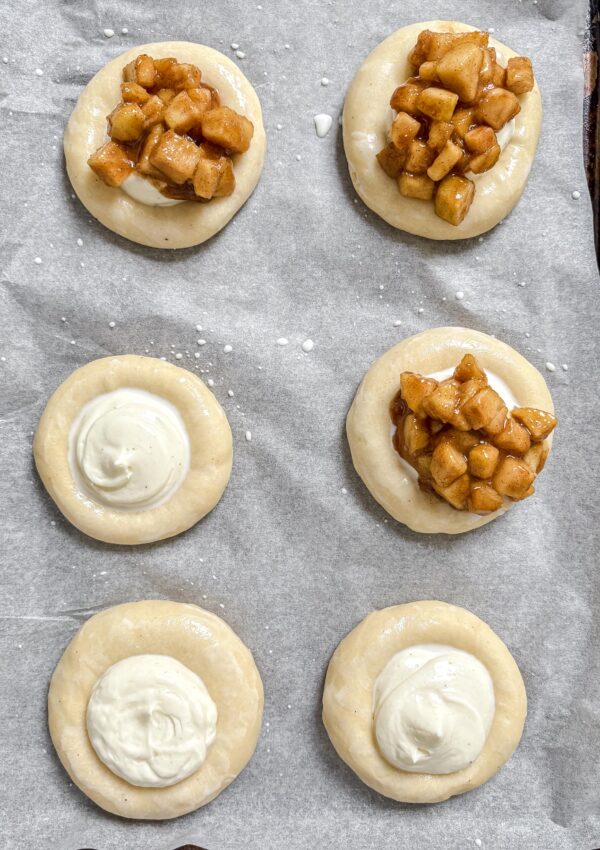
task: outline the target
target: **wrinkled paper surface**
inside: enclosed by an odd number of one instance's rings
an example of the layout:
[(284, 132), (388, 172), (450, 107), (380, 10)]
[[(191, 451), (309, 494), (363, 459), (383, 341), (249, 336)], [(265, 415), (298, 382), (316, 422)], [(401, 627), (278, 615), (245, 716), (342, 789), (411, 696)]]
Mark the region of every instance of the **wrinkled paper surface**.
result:
[[(449, 2), (206, 2), (1, 2), (0, 74), (2, 247), (0, 352), (1, 396), (2, 593), (0, 603), (0, 757), (1, 847), (169, 850), (189, 840), (211, 850), (324, 848), (446, 850), (453, 848), (587, 850), (600, 846), (600, 804), (597, 781), (600, 752), (600, 637), (598, 625), (598, 406), (596, 385), (600, 299), (581, 149), (583, 0), (456, 0)], [(207, 808), (174, 822), (134, 824), (105, 814), (70, 784), (48, 737), (45, 702), (49, 678), (71, 636), (92, 613), (123, 601), (157, 597), (198, 603), (224, 617), (254, 652), (266, 689), (265, 723), (254, 759), (238, 780)], [(406, 23), (449, 16), (495, 31), (495, 36), (533, 59), (545, 107), (543, 138), (524, 199), (510, 217), (481, 240), (439, 245), (396, 232), (359, 203), (349, 181), (338, 122), (345, 92), (358, 65), (385, 36)], [(546, 375), (561, 419), (553, 450), (535, 496), (492, 524), (456, 539), (415, 535), (392, 521), (374, 502), (352, 469), (343, 422), (357, 385), (371, 362), (401, 338), (435, 325), (465, 325), (496, 335), (526, 355)], [(62, 134), (71, 109), (87, 81), (104, 63), (136, 44), (174, 39), (204, 42), (234, 57), (260, 93), (268, 136), (268, 157), (258, 190), (229, 226), (204, 246), (174, 253), (143, 248), (116, 236), (94, 222), (72, 193), (63, 163)], [(530, 709), (522, 744), (508, 765), (481, 789), (438, 805), (421, 808), (399, 805), (368, 790), (335, 755), (319, 719), (322, 683), (329, 657), (341, 638), (372, 609), (421, 598), (437, 598), (465, 606), (490, 623), (512, 650), (526, 681)], [(83, 537), (62, 518), (36, 477), (31, 456), (32, 435), (49, 394), (80, 364), (116, 352), (175, 358), (213, 381), (235, 434), (233, 480), (216, 510), (191, 531), (173, 540), (140, 548), (118, 548)], [(323, 140), (315, 134), (313, 115), (331, 113), (334, 126)], [(300, 348), (307, 337), (315, 342), (310, 354)]]

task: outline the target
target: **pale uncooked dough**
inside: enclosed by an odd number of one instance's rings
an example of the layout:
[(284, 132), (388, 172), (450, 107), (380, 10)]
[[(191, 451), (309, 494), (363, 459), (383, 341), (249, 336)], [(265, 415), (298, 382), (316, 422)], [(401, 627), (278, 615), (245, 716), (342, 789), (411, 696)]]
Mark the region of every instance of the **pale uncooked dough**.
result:
[[(229, 58), (207, 46), (186, 42), (161, 42), (142, 45), (131, 49), (110, 62), (97, 73), (81, 94), (70, 118), (64, 135), (64, 148), (68, 175), (80, 200), (93, 216), (111, 230), (139, 244), (160, 248), (186, 248), (202, 243), (223, 228), (253, 192), (262, 171), (266, 142), (260, 103), (253, 87), (241, 71)], [(155, 207), (140, 203), (119, 189), (106, 186), (87, 165), (88, 157), (106, 141), (106, 117), (121, 99), (120, 87), (123, 67), (144, 52), (156, 59), (172, 57), (181, 62), (196, 64), (202, 72), (202, 81), (218, 89), (223, 104), (246, 116), (254, 125), (254, 135), (249, 149), (245, 154), (233, 156), (236, 186), (232, 196), (212, 199), (209, 203), (187, 202), (167, 207)]]
[[(387, 144), (387, 134), (393, 115), (388, 103), (394, 89), (415, 73), (407, 59), (421, 31), (454, 32), (473, 31), (474, 27), (456, 21), (429, 21), (404, 27), (392, 34), (372, 51), (357, 72), (349, 88), (343, 112), (343, 138), (350, 173), (355, 189), (365, 204), (391, 225), (407, 232), (437, 240), (456, 240), (476, 236), (491, 229), (512, 210), (524, 190), (535, 154), (541, 127), (542, 110), (540, 93), (536, 83), (534, 90), (520, 97), (521, 111), (516, 117), (513, 135), (493, 169), (480, 175), (467, 174), (476, 184), (475, 198), (468, 214), (460, 225), (454, 226), (435, 215), (433, 202), (406, 198), (399, 193), (396, 181), (384, 173), (375, 156)], [(499, 51), (502, 65), (518, 54), (490, 36), (490, 45)]]
[[(98, 359), (76, 370), (62, 383), (49, 400), (40, 421), (34, 440), (34, 457), (39, 474), (48, 492), (67, 519), (83, 532), (96, 539), (119, 544), (142, 544), (173, 536), (188, 529), (214, 508), (220, 499), (230, 478), (232, 463), (232, 434), (226, 415), (214, 396), (198, 377), (186, 370), (155, 358), (126, 355)], [(100, 395), (122, 388), (137, 388), (162, 397), (176, 407), (184, 422), (190, 445), (190, 467), (181, 485), (167, 501), (152, 509), (123, 511), (101, 503), (82, 491), (74, 479), (69, 464), (68, 439), (72, 424), (85, 404)]]
[[(371, 613), (339, 644), (329, 664), (323, 694), (323, 722), (338, 754), (367, 785), (390, 798), (407, 803), (435, 803), (476, 788), (491, 778), (510, 757), (518, 745), (523, 731), (527, 705), (525, 687), (519, 670), (507, 647), (488, 625), (467, 610), (440, 601), (420, 601), (391, 607)], [(372, 697), (373, 683), (390, 659), (398, 652), (411, 646), (427, 643), (450, 645), (473, 655), (486, 667), (493, 681), (495, 700), (494, 718), (483, 751), (467, 768), (443, 775), (409, 773), (394, 767), (381, 755), (374, 733)]]
[[(250, 651), (225, 622), (215, 615), (196, 606), (165, 601), (142, 601), (113, 607), (94, 616), (84, 624), (66, 649), (52, 677), (48, 700), (50, 734), (60, 760), (72, 779), (84, 793), (105, 810), (124, 817), (142, 819), (167, 819), (182, 815), (208, 803), (236, 778), (249, 761), (255, 749), (261, 726), (263, 706), (262, 682)], [(216, 737), (200, 769), (175, 785), (162, 788), (145, 788), (133, 786), (112, 772), (97, 756), (89, 740), (86, 724), (87, 705), (95, 682), (110, 666), (125, 658), (141, 654), (170, 655), (201, 677), (217, 707), (218, 717)]]
[(544, 378), (533, 365), (509, 346), (486, 334), (464, 328), (443, 327), (429, 330), (404, 340), (388, 351), (371, 366), (360, 385), (347, 417), (347, 434), (354, 466), (374, 498), (396, 519), (416, 532), (457, 534), (479, 527), (495, 519), (511, 507), (513, 503), (509, 502), (497, 512), (481, 515), (455, 509), (437, 497), (424, 491), (418, 486), (416, 473), (399, 455), (393, 445), (389, 406), (399, 389), (401, 371), (411, 371), (425, 375), (456, 367), (465, 353), (472, 353), (484, 369), (492, 372), (508, 386), (519, 405), (532, 407), (554, 413), (553, 402)]

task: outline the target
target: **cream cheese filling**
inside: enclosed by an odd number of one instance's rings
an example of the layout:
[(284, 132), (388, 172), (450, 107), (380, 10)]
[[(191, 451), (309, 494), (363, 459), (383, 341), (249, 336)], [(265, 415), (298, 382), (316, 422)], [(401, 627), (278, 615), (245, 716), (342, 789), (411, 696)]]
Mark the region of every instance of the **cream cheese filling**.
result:
[(128, 657), (112, 665), (95, 683), (88, 703), (86, 717), (89, 740), (100, 760), (114, 773), (134, 786), (161, 788), (176, 784), (198, 770), (204, 762), (209, 748), (216, 738), (217, 709), (202, 679), (195, 673), (171, 656), (147, 654)]
[(164, 195), (148, 180), (139, 174), (134, 172), (127, 177), (120, 187), (128, 196), (140, 203), (150, 206), (170, 207), (184, 202), (181, 200), (168, 198)]
[(381, 753), (389, 763), (401, 770), (414, 773), (447, 774), (461, 770), (473, 762), (483, 750), (495, 714), (495, 699), (492, 679), (484, 665), (473, 655), (448, 645), (422, 644), (407, 648), (393, 655), (375, 681), (373, 689), (373, 713), (375, 734)]
[(129, 388), (122, 388), (96, 397), (87, 403), (73, 422), (69, 433), (68, 446), (70, 470), (76, 484), (84, 494), (105, 505), (123, 510), (142, 510), (156, 507), (167, 501), (184, 481), (190, 465), (190, 445), (185, 425), (177, 409), (168, 401), (144, 390)]

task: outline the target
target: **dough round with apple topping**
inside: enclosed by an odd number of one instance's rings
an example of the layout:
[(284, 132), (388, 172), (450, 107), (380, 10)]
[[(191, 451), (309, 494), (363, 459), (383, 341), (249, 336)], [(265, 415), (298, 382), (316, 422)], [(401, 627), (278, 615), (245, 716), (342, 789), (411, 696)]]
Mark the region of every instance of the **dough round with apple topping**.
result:
[(228, 484), (232, 466), (232, 434), (226, 415), (213, 394), (195, 374), (159, 359), (130, 355), (97, 359), (74, 371), (51, 396), (40, 420), (33, 444), (35, 464), (46, 489), (65, 517), (85, 534), (108, 543), (136, 545), (172, 537), (190, 528), (214, 508)]
[[(400, 342), (381, 357), (370, 367), (357, 392), (347, 417), (347, 435), (355, 469), (377, 502), (394, 518), (416, 532), (458, 534), (477, 528), (501, 516), (517, 501), (531, 494), (530, 486), (544, 463), (552, 442), (552, 429), (556, 423), (552, 399), (543, 376), (521, 355), (509, 346), (491, 336), (465, 328), (443, 327), (428, 330)], [(485, 421), (488, 432), (475, 430), (484, 427), (483, 421), (460, 422), (458, 406), (448, 424), (460, 450), (450, 458), (428, 454), (429, 467), (422, 472), (415, 469), (419, 446), (401, 454), (398, 448), (393, 405), (398, 396), (402, 372), (435, 379), (431, 384), (448, 381), (465, 355), (471, 355), (485, 372), (490, 386), (481, 393), (479, 385), (469, 415), (478, 416), (481, 402), (496, 405)], [(531, 425), (530, 437), (516, 416), (531, 410), (547, 420), (549, 427)], [(490, 451), (494, 454), (492, 471), (479, 472), (475, 465), (487, 465)], [(487, 425), (498, 408), (499, 413), (498, 428)], [(431, 467), (435, 459), (439, 464), (441, 476)], [(452, 463), (464, 465), (452, 475)], [(518, 457), (504, 463), (504, 453)], [(480, 442), (485, 444), (471, 454), (470, 449)], [(473, 445), (463, 446), (463, 439), (472, 439)], [(514, 473), (524, 479), (515, 483)], [(463, 483), (465, 493), (456, 493)], [(431, 437), (435, 430), (428, 424)], [(461, 387), (470, 388), (466, 382)]]
[[(508, 648), (486, 623), (465, 609), (439, 601), (419, 601), (391, 607), (371, 613), (340, 642), (329, 664), (323, 693), (323, 721), (332, 743), (338, 754), (363, 782), (381, 794), (401, 802), (424, 804), (439, 802), (474, 789), (489, 780), (513, 754), (521, 738), (527, 710), (526, 692), (519, 669)], [(459, 769), (429, 772), (418, 767), (445, 744), (452, 753), (458, 725), (452, 720), (460, 719), (470, 743), (469, 728), (474, 718), (469, 702), (481, 702), (481, 676), (467, 692), (467, 701), (460, 692), (456, 700), (452, 681), (453, 651), (471, 656), (471, 666), (486, 668), (482, 671), (492, 690), (491, 723), (484, 728), (478, 754)], [(392, 733), (399, 745), (406, 743), (406, 737), (414, 739), (411, 770), (402, 769), (389, 761), (376, 734), (378, 685), (388, 691), (386, 710), (394, 709)], [(427, 667), (417, 671), (419, 650), (437, 650), (448, 653), (436, 671), (438, 680), (450, 677), (446, 693), (427, 675)], [(406, 653), (415, 650), (403, 683), (390, 695), (390, 681), (383, 682), (382, 677), (402, 653)], [(403, 699), (388, 704), (399, 693)], [(404, 732), (404, 740), (398, 737), (399, 730)], [(411, 701), (411, 673), (414, 681)]]
[[(261, 175), (266, 144), (260, 104), (254, 88), (237, 66), (226, 56), (207, 46), (186, 42), (163, 42), (135, 47), (110, 62), (97, 73), (80, 96), (66, 128), (64, 142), (67, 171), (76, 194), (92, 215), (112, 231), (134, 242), (151, 247), (176, 249), (194, 246), (207, 240), (224, 227), (251, 195)], [(149, 192), (160, 200), (161, 196), (148, 181), (136, 175), (137, 184), (129, 193), (119, 188), (125, 174), (109, 175), (110, 185), (106, 185), (92, 170), (88, 161), (107, 141), (107, 116), (111, 115), (113, 131), (118, 120), (117, 135), (126, 145), (128, 131), (135, 128), (135, 119), (145, 120), (140, 110), (148, 109), (157, 98), (156, 92), (151, 98), (151, 103), (140, 106), (135, 99), (146, 95), (136, 82), (128, 83), (127, 102), (117, 116), (115, 108), (121, 99), (124, 70), (140, 56), (163, 60), (173, 57), (179, 62), (195, 66), (201, 71), (201, 90), (195, 89), (199, 99), (212, 88), (217, 91), (227, 119), (232, 110), (254, 125), (250, 146), (244, 153), (232, 154), (234, 182), (229, 157), (217, 157), (210, 144), (206, 145), (208, 153), (202, 160), (205, 170), (198, 178), (203, 186), (196, 194), (204, 195), (213, 170), (227, 166), (227, 173), (221, 176), (222, 183), (221, 196), (209, 194), (206, 203), (184, 199), (185, 192), (168, 203), (144, 202)], [(178, 173), (171, 174), (171, 164), (176, 157), (184, 158), (187, 166), (193, 141), (171, 129), (165, 135), (161, 156), (166, 172), (177, 183), (182, 181)], [(189, 110), (203, 110), (203, 104), (189, 101), (186, 91), (181, 91)], [(155, 120), (148, 115), (146, 123)]]
[[(516, 92), (521, 110), (512, 119), (512, 132), (502, 151), (494, 136), (492, 148), (483, 152), (493, 127), (479, 127), (471, 135), (472, 149), (465, 145), (465, 127), (455, 126), (454, 136), (448, 139), (442, 134), (450, 119), (434, 120), (439, 104), (433, 102), (435, 93), (451, 94), (439, 88), (424, 89), (427, 94), (432, 93), (431, 104), (423, 104), (440, 139), (432, 143), (415, 143), (409, 172), (403, 153), (396, 150), (387, 135), (394, 116), (390, 106), (390, 95), (417, 72), (409, 59), (421, 32), (428, 30), (434, 33), (476, 33), (475, 28), (457, 21), (430, 21), (401, 28), (376, 47), (357, 71), (347, 94), (343, 116), (343, 140), (351, 178), (358, 194), (367, 206), (395, 228), (434, 240), (454, 240), (474, 237), (491, 229), (509, 214), (523, 193), (534, 158), (541, 128), (542, 109), (539, 88), (529, 75), (529, 84), (534, 88), (523, 93), (522, 67), (516, 66), (510, 92), (497, 88), (492, 90), (492, 99), (498, 91), (516, 102)], [(415, 137), (418, 112), (414, 115), (400, 110), (391, 127), (402, 147), (404, 135)], [(518, 58), (516, 52), (489, 36), (489, 47), (495, 49), (499, 65)], [(456, 174), (447, 168), (461, 168), (460, 149), (463, 144), (469, 154), (472, 166), (478, 173)], [(423, 74), (432, 73), (432, 81), (422, 83), (440, 87), (433, 62), (424, 62), (418, 70)], [(382, 163), (381, 156), (386, 154), (386, 144), (403, 161), (396, 163), (388, 156)], [(394, 108), (412, 110), (405, 97)], [(433, 150), (439, 158), (432, 162)], [(467, 113), (466, 109), (457, 109), (457, 113)]]
[[(128, 818), (160, 820), (181, 816), (211, 802), (238, 776), (253, 755), (261, 728), (263, 705), (263, 686), (250, 650), (221, 618), (195, 605), (163, 601), (147, 600), (114, 606), (95, 615), (83, 625), (67, 647), (52, 676), (48, 698), (48, 719), (51, 738), (64, 768), (80, 790), (106, 811)], [(89, 710), (108, 672), (126, 659), (133, 661), (135, 656), (183, 665), (192, 679), (198, 676), (216, 715), (216, 735), (213, 722), (211, 740), (200, 767), (173, 784), (152, 787), (128, 782), (99, 757), (88, 734)], [(151, 763), (160, 767), (160, 754), (171, 749), (175, 760), (180, 757), (186, 743), (185, 721), (186, 687), (178, 695), (168, 676), (163, 675), (151, 681), (122, 679), (120, 693), (112, 686), (110, 695), (121, 699), (103, 700), (103, 723), (109, 741), (116, 743), (112, 756), (125, 749), (140, 769)], [(171, 761), (162, 765), (164, 773), (173, 768)], [(119, 715), (111, 717), (111, 706)], [(192, 713), (200, 707), (189, 705)]]

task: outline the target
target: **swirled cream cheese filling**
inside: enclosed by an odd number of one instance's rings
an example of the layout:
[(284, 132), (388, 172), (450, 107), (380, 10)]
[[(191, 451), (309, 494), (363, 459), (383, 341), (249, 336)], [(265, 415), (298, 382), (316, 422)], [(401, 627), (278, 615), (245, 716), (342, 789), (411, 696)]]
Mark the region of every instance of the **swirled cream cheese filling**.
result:
[(83, 493), (105, 505), (123, 510), (139, 510), (153, 508), (167, 501), (179, 487), (187, 475), (190, 461), (190, 448), (188, 435), (183, 421), (177, 409), (168, 401), (144, 390), (129, 388), (122, 388), (99, 396), (87, 403), (73, 422), (69, 435), (69, 462), (73, 479)]
[(202, 679), (194, 672), (170, 656), (147, 654), (126, 658), (112, 665), (95, 683), (87, 708), (87, 728), (90, 741), (100, 760), (114, 773), (134, 786), (162, 788), (177, 784), (200, 768), (216, 735), (217, 709)]
[(413, 645), (393, 656), (376, 679), (373, 691), (373, 707), (375, 734), (381, 753), (390, 764), (402, 770), (415, 773), (446, 774), (461, 770), (473, 762), (482, 752), (494, 717), (495, 701), (492, 679), (484, 665), (475, 656), (451, 646), (436, 644)]

